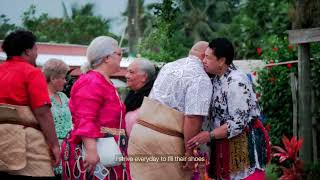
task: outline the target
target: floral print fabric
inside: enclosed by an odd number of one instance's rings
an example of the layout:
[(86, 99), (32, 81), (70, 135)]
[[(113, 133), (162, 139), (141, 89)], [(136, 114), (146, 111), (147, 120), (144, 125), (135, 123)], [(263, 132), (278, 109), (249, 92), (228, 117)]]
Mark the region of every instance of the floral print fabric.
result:
[[(224, 75), (213, 77), (213, 82), (212, 111), (212, 119), (211, 123), (214, 129), (226, 123), (228, 124), (228, 130), (227, 137), (231, 138), (236, 136), (243, 132), (248, 123), (255, 119), (259, 118), (260, 114), (260, 111), (254, 90), (251, 83), (246, 75), (240, 71), (232, 64), (231, 64), (227, 70)], [(246, 169), (235, 173), (230, 176), (231, 179), (242, 179), (247, 177), (251, 174), (254, 173), (256, 168), (263, 170), (259, 164), (257, 160), (255, 167)], [(257, 159), (257, 154), (255, 148), (255, 159)]]
[(51, 111), (53, 115), (55, 126), (56, 131), (59, 142), (60, 144), (60, 139), (62, 142), (62, 140), (72, 128), (72, 124), (71, 115), (68, 105), (68, 101), (69, 101), (68, 97), (63, 93), (61, 92), (56, 93), (58, 94), (61, 100), (61, 104), (58, 103), (53, 96), (50, 96), (50, 99), (52, 104)]
[[(50, 96), (51, 104), (52, 104), (51, 109), (55, 125), (56, 132), (60, 147), (64, 137), (65, 137), (70, 130), (71, 130), (72, 126), (71, 114), (69, 109), (68, 104), (69, 99), (68, 98), (65, 94), (61, 92), (57, 92), (58, 96), (60, 97), (61, 103), (61, 104), (58, 103), (53, 96)], [(58, 167), (54, 168), (54, 173), (57, 174), (62, 174), (62, 168), (60, 164)]]
[(218, 76), (213, 79), (213, 98), (212, 96), (213, 104), (213, 110), (214, 128), (218, 127), (225, 123), (228, 123), (228, 138), (231, 138), (240, 134), (251, 120), (254, 119), (259, 118), (260, 112), (256, 98), (255, 92), (253, 90), (252, 84), (249, 80), (247, 76), (243, 73), (237, 70), (235, 66), (232, 64), (223, 76), (219, 77)]

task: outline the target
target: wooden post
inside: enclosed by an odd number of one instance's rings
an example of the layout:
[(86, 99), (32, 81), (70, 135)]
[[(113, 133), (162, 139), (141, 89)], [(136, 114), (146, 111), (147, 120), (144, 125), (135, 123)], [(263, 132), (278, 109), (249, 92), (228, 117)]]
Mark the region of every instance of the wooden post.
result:
[(311, 97), (311, 101), (312, 115), (313, 113), (312, 120), (312, 142), (313, 146), (312, 144), (313, 150), (313, 159), (315, 162), (318, 158), (318, 153), (317, 148), (318, 150), (317, 139), (317, 123), (315, 115), (316, 109), (315, 95), (313, 89), (312, 91)]
[(299, 62), (298, 67), (298, 85), (299, 89), (298, 93), (299, 93), (298, 99), (299, 103), (298, 111), (299, 123), (299, 137), (304, 137), (304, 143), (301, 149), (300, 155), (304, 162), (312, 162), (312, 132), (311, 99), (311, 95), (310, 72), (310, 45), (307, 43), (303, 44), (299, 44), (298, 51), (298, 58)]
[(298, 105), (297, 98), (298, 100), (297, 93), (297, 79), (294, 73), (290, 73), (290, 82), (292, 95), (293, 111), (293, 136), (299, 137), (298, 134)]
[[(311, 97), (310, 70), (310, 42), (315, 42), (320, 41), (320, 28), (311, 28), (307, 29), (297, 29), (289, 31), (289, 42), (298, 44), (298, 77), (298, 125), (299, 137), (305, 139), (300, 152), (300, 156), (304, 162), (308, 162), (309, 163), (313, 162), (313, 152), (315, 149), (313, 151), (312, 120)], [(297, 8), (299, 9), (298, 13), (303, 13), (304, 5), (303, 0), (297, 0)], [(295, 27), (296, 28), (301, 28), (301, 24)]]

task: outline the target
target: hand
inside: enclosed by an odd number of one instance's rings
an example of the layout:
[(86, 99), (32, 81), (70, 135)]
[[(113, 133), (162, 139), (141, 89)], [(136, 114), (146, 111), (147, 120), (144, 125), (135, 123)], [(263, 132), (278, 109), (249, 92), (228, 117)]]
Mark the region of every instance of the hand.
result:
[(60, 149), (58, 145), (56, 146), (52, 146), (54, 147), (50, 148), (51, 154), (53, 161), (53, 166), (56, 167), (59, 165), (60, 159)]
[(203, 131), (201, 132), (192, 138), (188, 141), (187, 146), (188, 149), (192, 149), (197, 147), (202, 144), (204, 144), (208, 142), (210, 142), (210, 133), (207, 131)]
[(195, 161), (186, 161), (185, 165), (183, 166), (183, 170), (187, 171), (191, 171), (194, 170), (195, 166)]
[(100, 162), (100, 159), (97, 153), (96, 149), (92, 149), (94, 150), (87, 150), (85, 153), (84, 166), (87, 170), (88, 172), (93, 173), (94, 170), (97, 163)]
[(189, 158), (193, 156), (193, 152), (188, 150), (187, 150), (185, 154), (186, 160), (184, 167), (183, 165), (183, 170), (187, 171), (191, 171), (194, 170), (195, 166), (195, 162), (190, 160)]

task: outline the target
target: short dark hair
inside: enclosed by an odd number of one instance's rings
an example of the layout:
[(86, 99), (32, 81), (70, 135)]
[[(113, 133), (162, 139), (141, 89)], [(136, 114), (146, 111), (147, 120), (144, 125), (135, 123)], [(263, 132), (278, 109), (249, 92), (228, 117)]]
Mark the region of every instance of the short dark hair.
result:
[(228, 39), (224, 38), (215, 38), (217, 39), (213, 39), (209, 44), (209, 49), (210, 47), (213, 51), (213, 55), (215, 55), (218, 59), (224, 57), (225, 57), (226, 61), (225, 63), (228, 65), (229, 65), (232, 63), (234, 56), (234, 48), (232, 44)]
[(34, 34), (32, 32), (25, 30), (18, 30), (9, 34), (4, 40), (2, 46), (3, 51), (6, 53), (7, 57), (7, 59), (9, 59), (13, 56), (19, 56), (27, 49), (32, 49), (36, 42), (36, 38)]

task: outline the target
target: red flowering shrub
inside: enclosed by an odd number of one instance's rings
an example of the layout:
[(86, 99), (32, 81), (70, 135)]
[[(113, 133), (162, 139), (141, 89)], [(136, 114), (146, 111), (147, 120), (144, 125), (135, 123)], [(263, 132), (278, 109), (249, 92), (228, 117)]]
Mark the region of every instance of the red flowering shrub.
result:
[(289, 140), (285, 135), (282, 139), (282, 140), (284, 147), (285, 148), (283, 148), (279, 146), (273, 146), (273, 148), (277, 152), (273, 153), (273, 157), (279, 157), (279, 161), (281, 165), (282, 164), (286, 161), (288, 161), (289, 165), (289, 167), (282, 166), (283, 174), (280, 178), (280, 180), (298, 180), (302, 178), (303, 172), (303, 166), (302, 162), (298, 157), (298, 153), (301, 147), (302, 147), (303, 139), (297, 140), (297, 138), (295, 137), (291, 138), (290, 142)]

